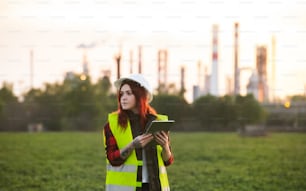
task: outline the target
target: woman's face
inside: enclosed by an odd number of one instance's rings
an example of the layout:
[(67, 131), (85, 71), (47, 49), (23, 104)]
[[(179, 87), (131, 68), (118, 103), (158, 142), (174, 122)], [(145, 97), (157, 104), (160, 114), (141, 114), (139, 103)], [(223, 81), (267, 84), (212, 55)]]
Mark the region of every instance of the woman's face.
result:
[(123, 110), (130, 110), (134, 112), (135, 113), (137, 113), (138, 110), (137, 109), (136, 98), (131, 89), (129, 85), (128, 84), (124, 84), (121, 88), (119, 94), (120, 92), (120, 103)]

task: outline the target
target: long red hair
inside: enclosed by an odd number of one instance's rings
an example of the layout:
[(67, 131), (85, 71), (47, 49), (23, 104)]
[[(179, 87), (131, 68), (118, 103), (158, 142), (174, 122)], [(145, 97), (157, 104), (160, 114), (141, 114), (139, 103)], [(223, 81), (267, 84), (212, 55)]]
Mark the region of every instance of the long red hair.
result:
[(138, 110), (140, 117), (140, 124), (143, 129), (147, 121), (147, 117), (146, 116), (147, 114), (151, 114), (156, 115), (157, 113), (154, 108), (151, 107), (148, 102), (147, 97), (147, 91), (142, 87), (141, 87), (139, 83), (129, 80), (124, 80), (120, 86), (117, 96), (118, 106), (118, 112), (119, 116), (118, 121), (121, 126), (121, 127), (126, 128), (127, 126), (128, 120), (128, 116), (127, 111), (122, 109), (120, 101), (121, 100), (121, 96), (120, 91), (122, 86), (126, 84), (128, 84), (130, 87), (135, 97), (136, 101), (136, 106)]

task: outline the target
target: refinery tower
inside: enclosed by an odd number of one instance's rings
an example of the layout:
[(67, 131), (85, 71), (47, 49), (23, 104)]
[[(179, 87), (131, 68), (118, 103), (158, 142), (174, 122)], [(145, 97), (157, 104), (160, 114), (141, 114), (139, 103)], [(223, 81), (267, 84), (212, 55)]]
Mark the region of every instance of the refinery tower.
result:
[(213, 36), (212, 43), (212, 66), (211, 71), (210, 86), (209, 90), (210, 94), (217, 96), (219, 95), (218, 76), (219, 75), (218, 72), (218, 25), (213, 25), (212, 36)]

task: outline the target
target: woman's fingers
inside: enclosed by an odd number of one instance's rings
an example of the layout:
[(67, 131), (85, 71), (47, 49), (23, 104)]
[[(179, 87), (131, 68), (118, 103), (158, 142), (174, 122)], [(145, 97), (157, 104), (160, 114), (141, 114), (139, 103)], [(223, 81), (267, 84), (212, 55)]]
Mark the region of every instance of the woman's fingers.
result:
[(157, 133), (156, 134), (155, 132), (154, 137), (158, 144), (162, 145), (162, 146), (167, 144), (168, 142), (168, 133), (167, 133), (163, 131)]
[(135, 148), (141, 148), (143, 147), (151, 141), (153, 140), (153, 135), (151, 134), (142, 134), (144, 135), (140, 135), (136, 137), (133, 141), (133, 144)]
[(143, 146), (144, 146), (148, 143), (153, 140), (153, 135), (151, 134), (145, 134), (142, 140), (143, 140)]

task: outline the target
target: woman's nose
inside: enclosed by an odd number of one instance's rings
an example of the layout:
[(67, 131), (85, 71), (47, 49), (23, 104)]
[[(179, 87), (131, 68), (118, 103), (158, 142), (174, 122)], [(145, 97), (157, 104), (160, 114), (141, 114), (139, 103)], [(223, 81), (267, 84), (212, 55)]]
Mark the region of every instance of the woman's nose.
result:
[(126, 99), (126, 94), (124, 94), (120, 97), (123, 99)]

